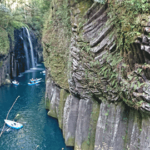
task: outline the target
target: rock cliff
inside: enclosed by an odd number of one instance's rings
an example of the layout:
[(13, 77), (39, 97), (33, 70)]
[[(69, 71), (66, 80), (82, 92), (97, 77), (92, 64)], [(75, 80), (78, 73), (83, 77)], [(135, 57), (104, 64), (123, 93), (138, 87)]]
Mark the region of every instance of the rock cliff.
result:
[(10, 55), (4, 55), (6, 56), (1, 56), (0, 61), (0, 86), (3, 84), (9, 84), (10, 82), (10, 72), (11, 74), (10, 65)]
[(109, 6), (106, 4), (101, 4), (94, 2), (91, 0), (76, 1), (70, 0), (66, 1), (60, 0), (52, 0), (48, 19), (45, 24), (45, 28), (43, 32), (43, 41), (45, 66), (47, 67), (46, 88), (45, 101), (46, 107), (49, 111), (47, 114), (58, 119), (59, 125), (62, 130), (65, 142), (68, 146), (74, 146), (74, 150), (121, 150), (125, 149), (136, 150), (150, 150), (149, 131), (149, 124), (150, 119), (149, 114), (150, 110), (149, 95), (150, 95), (149, 88), (150, 79), (149, 74), (150, 47), (149, 44), (149, 23), (143, 26), (143, 31), (128, 48), (121, 51), (121, 54), (117, 49), (116, 36), (114, 33), (116, 27), (112, 24), (108, 24), (109, 19), (108, 12)]

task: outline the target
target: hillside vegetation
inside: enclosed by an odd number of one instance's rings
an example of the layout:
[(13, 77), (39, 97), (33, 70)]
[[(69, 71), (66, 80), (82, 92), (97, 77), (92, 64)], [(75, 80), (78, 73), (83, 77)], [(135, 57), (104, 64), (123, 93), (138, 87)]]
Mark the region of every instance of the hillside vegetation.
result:
[[(3, 55), (8, 53), (9, 49), (9, 36), (13, 42), (14, 38), (14, 30), (22, 27), (26, 27), (30, 28), (35, 31), (36, 35), (36, 36), (40, 38), (42, 33), (43, 23), (45, 20), (45, 15), (48, 10), (50, 3), (50, 1), (46, 0), (39, 1), (37, 0), (31, 0), (27, 2), (29, 3), (22, 1), (24, 0), (17, 1), (13, 1), (10, 3), (4, 0), (0, 2), (0, 17), (1, 15), (0, 22), (0, 55)], [(11, 7), (14, 6), (16, 7)]]

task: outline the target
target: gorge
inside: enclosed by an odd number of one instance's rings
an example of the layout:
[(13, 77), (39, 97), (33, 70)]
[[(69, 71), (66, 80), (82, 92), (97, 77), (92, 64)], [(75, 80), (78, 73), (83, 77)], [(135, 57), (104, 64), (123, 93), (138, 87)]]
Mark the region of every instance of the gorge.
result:
[(149, 88), (150, 84), (150, 76), (149, 72), (150, 66), (150, 30), (149, 1), (129, 1), (81, 0), (51, 0), (44, 22), (42, 33), (43, 55), (43, 60), (41, 46), (35, 42), (32, 48), (31, 41), (33, 34), (30, 33), (26, 27), (15, 30), (16, 38), (16, 48), (13, 48), (10, 39), (10, 54), (0, 56), (0, 85), (6, 81), (4, 78), (15, 77), (25, 70), (35, 66), (36, 62), (44, 61), (46, 72), (45, 106), (48, 111), (48, 115), (54, 118), (58, 119), (58, 123), (63, 135), (66, 145), (74, 147), (74, 150), (150, 150), (150, 144), (149, 128), (150, 120), (150, 92)]

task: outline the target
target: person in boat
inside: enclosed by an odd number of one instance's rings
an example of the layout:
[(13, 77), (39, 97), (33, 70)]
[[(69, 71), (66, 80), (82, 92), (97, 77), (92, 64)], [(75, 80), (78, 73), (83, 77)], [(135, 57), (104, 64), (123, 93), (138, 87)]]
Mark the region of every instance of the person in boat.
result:
[(31, 80), (32, 81), (34, 81), (33, 77)]

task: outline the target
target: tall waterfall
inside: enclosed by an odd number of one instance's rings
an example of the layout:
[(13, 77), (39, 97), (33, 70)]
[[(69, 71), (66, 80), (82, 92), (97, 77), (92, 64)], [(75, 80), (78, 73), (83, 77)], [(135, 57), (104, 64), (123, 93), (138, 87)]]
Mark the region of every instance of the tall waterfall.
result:
[[(30, 68), (29, 65), (29, 56), (26, 42), (22, 36), (19, 37), (23, 40), (24, 51), (25, 51), (26, 60), (27, 70)], [(25, 35), (25, 31), (23, 27), (23, 35)]]
[(35, 66), (35, 64), (34, 55), (33, 48), (30, 35), (29, 30), (26, 28), (25, 28), (27, 32), (29, 44), (30, 46), (31, 58), (32, 68), (36, 67)]

